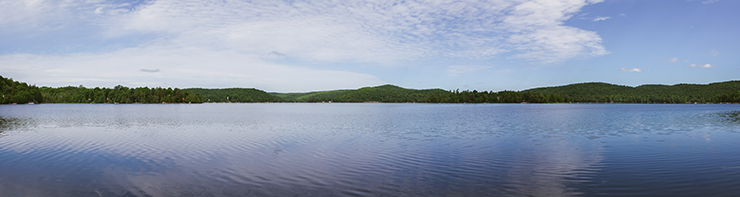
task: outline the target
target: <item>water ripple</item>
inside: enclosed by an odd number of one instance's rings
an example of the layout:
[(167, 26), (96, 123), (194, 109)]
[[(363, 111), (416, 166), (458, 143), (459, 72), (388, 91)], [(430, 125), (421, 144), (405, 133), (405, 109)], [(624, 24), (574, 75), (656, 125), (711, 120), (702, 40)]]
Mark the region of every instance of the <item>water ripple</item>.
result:
[(653, 195), (664, 194), (703, 195), (739, 193), (740, 161), (735, 156), (740, 147), (736, 142), (740, 128), (735, 122), (740, 107), (701, 105), (452, 105), (406, 104), (206, 104), (202, 105), (64, 105), (0, 106), (0, 157), (0, 195), (5, 196), (356, 196), (533, 196)]

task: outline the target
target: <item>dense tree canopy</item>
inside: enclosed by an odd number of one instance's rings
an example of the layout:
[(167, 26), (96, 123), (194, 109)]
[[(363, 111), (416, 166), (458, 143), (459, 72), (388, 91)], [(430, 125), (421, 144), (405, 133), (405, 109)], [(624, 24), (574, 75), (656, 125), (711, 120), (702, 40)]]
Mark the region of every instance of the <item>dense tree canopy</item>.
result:
[(237, 88), (215, 89), (191, 88), (183, 90), (190, 91), (200, 95), (204, 102), (278, 102), (282, 100), (275, 96), (269, 94), (261, 90), (256, 89), (252, 88)]
[(43, 102), (48, 103), (201, 103), (202, 101), (199, 95), (192, 92), (178, 89), (166, 88), (159, 87), (155, 88), (142, 87), (132, 88), (119, 85), (112, 88), (87, 88), (82, 86), (76, 87), (71, 86), (58, 88), (42, 87), (41, 90), (43, 97)]
[(439, 89), (416, 90), (412, 89), (407, 89), (391, 85), (384, 85), (382, 86), (361, 88), (356, 90), (342, 90), (326, 91), (306, 93), (275, 93), (274, 95), (280, 98), (285, 102), (326, 102), (330, 101), (335, 102), (428, 102), (429, 97), (435, 94), (444, 94), (446, 91)]
[(644, 85), (636, 87), (623, 86), (604, 83), (584, 83), (553, 87), (538, 88), (521, 91), (503, 91), (495, 92), (491, 91), (463, 90), (446, 91), (439, 89), (417, 90), (403, 88), (391, 85), (361, 88), (356, 90), (342, 90), (302, 93), (272, 94), (278, 97), (284, 102), (324, 102), (328, 101), (341, 102), (414, 102), (441, 103), (518, 103), (522, 102), (533, 103), (564, 103), (568, 102), (607, 103), (693, 103), (740, 102), (740, 81), (729, 81), (727, 82), (715, 83), (704, 85), (689, 84), (665, 85)]
[(270, 93), (252, 88), (205, 89), (201, 88), (180, 89), (176, 88), (151, 88), (145, 87), (129, 88), (120, 85), (112, 88), (61, 87), (57, 88), (45, 87), (38, 87), (0, 76), (1, 104), (18, 103), (183, 103), (218, 102), (411, 102), (434, 103), (555, 103), (578, 102), (603, 103), (697, 103), (740, 102), (740, 81), (732, 81), (700, 85), (692, 84), (662, 85), (645, 85), (633, 87), (602, 83), (583, 83), (552, 87), (537, 88), (521, 91), (478, 91), (460, 90), (448, 91), (440, 89), (427, 89), (423, 90), (407, 89), (392, 85), (385, 85), (373, 87), (366, 87), (354, 90), (339, 90), (302, 93)]
[(724, 93), (717, 96), (717, 101), (720, 102), (725, 102), (740, 103), (740, 90), (736, 90), (738, 91), (729, 91)]
[(479, 92), (475, 90), (471, 91), (466, 90), (464, 91), (454, 90), (456, 91), (451, 91), (440, 94), (433, 95), (427, 99), (427, 102), (434, 103), (519, 103), (523, 102), (530, 103), (557, 103), (568, 102), (569, 98), (567, 95), (553, 94), (548, 94), (529, 92), (505, 91), (496, 92), (488, 91)]
[(724, 97), (720, 98), (720, 94), (736, 91), (740, 90), (740, 81), (726, 81), (728, 82), (713, 83), (704, 85), (692, 84), (660, 85), (645, 85), (634, 87), (616, 85), (604, 83), (583, 83), (561, 86), (530, 89), (522, 92), (534, 92), (546, 94), (557, 94), (568, 95), (570, 98), (569, 102), (604, 102), (627, 103), (685, 103), (728, 102), (732, 102)]
[(29, 102), (37, 103), (42, 102), (43, 98), (39, 88), (34, 85), (29, 85), (26, 83), (15, 81), (13, 79), (0, 76), (0, 93), (2, 96), (0, 99), (0, 104), (23, 103), (31, 103)]
[(155, 88), (141, 87), (133, 88), (125, 87), (120, 85), (113, 88), (87, 88), (82, 86), (76, 87), (71, 86), (55, 88), (47, 87), (38, 87), (0, 76), (0, 92), (3, 96), (0, 100), (2, 104), (19, 103), (78, 103), (198, 103), (202, 102), (200, 96), (190, 91), (184, 91), (177, 88)]

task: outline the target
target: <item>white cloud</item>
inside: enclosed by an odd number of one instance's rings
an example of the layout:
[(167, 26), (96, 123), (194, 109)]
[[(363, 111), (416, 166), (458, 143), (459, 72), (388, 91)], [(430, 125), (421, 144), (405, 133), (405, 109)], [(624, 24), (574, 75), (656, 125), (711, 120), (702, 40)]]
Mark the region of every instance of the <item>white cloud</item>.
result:
[(448, 68), (447, 73), (452, 76), (459, 76), (466, 73), (477, 72), (487, 70), (491, 68), (491, 66), (470, 65), (469, 65), (455, 65), (451, 66), (448, 66)]
[[(587, 31), (576, 28), (563, 26), (554, 26), (549, 29), (542, 29), (526, 34), (510, 36), (510, 40), (515, 43), (515, 49), (523, 52), (512, 57), (520, 58), (538, 60), (548, 63), (556, 62), (585, 55), (590, 56), (598, 56), (608, 54), (604, 47), (600, 45), (601, 38), (594, 32)], [(589, 40), (589, 42), (582, 42), (582, 40)]]
[[(62, 56), (48, 56), (25, 54), (17, 54), (0, 56), (0, 65), (3, 65), (3, 75), (13, 76), (17, 80), (28, 81), (41, 86), (77, 86), (81, 84), (90, 87), (112, 87), (119, 84), (132, 87), (139, 86), (160, 87), (253, 87), (269, 91), (289, 92), (355, 88), (385, 84), (383, 80), (371, 75), (344, 71), (328, 70), (278, 64), (263, 60), (255, 55), (248, 55), (232, 52), (218, 52), (196, 49), (184, 49), (156, 47), (126, 49), (110, 53), (97, 54), (81, 53)], [(153, 68), (155, 65), (157, 69), (141, 69), (141, 67)]]
[(503, 20), (505, 28), (509, 31), (514, 33), (508, 37), (508, 44), (512, 44), (512, 49), (522, 52), (513, 57), (538, 60), (545, 62), (556, 62), (584, 55), (589, 56), (598, 56), (610, 53), (601, 45), (601, 38), (594, 32), (584, 30), (572, 27), (562, 25), (565, 20), (569, 19), (584, 6), (589, 4), (601, 2), (602, 1), (558, 1), (539, 0), (535, 1), (529, 1), (515, 6), (514, 11)]
[(593, 19), (594, 22), (598, 21), (602, 21), (610, 19), (610, 17), (597, 17)]
[[(29, 81), (53, 86), (83, 84), (88, 86), (117, 84), (184, 87), (195, 86), (232, 86), (261, 87), (273, 91), (297, 91), (319, 87), (324, 89), (349, 88), (378, 84), (384, 82), (373, 75), (335, 70), (317, 69), (301, 66), (327, 62), (354, 65), (361, 63), (369, 65), (404, 65), (407, 61), (441, 57), (458, 57), (472, 59), (517, 58), (545, 63), (561, 62), (580, 57), (601, 56), (609, 53), (601, 44), (602, 40), (598, 33), (564, 25), (564, 22), (580, 12), (584, 6), (601, 2), (601, 0), (551, 0), (461, 1), (454, 0), (384, 1), (359, 0), (355, 1), (223, 1), (177, 0), (137, 1), (125, 3), (85, 0), (45, 1), (0, 1), (0, 36), (11, 37), (28, 34), (30, 38), (42, 31), (59, 39), (80, 34), (73, 33), (59, 34), (60, 29), (83, 31), (87, 37), (78, 40), (96, 39), (96, 45), (82, 53), (53, 54), (28, 52), (0, 55), (0, 72), (27, 77)], [(125, 46), (106, 46), (109, 40), (130, 44)], [(464, 73), (464, 68), (448, 68), (450, 73)], [(141, 68), (162, 70), (162, 72), (141, 72)], [(290, 63), (276, 64), (287, 59)]]
[(103, 14), (103, 11), (101, 11), (105, 8), (103, 7), (99, 7), (95, 9), (94, 13), (97, 14)]
[(622, 13), (620, 13), (619, 16), (624, 17), (626, 17), (626, 14)]
[(678, 61), (678, 58), (674, 58), (670, 59), (670, 62), (674, 63)]
[(3, 33), (24, 31), (30, 29), (36, 29), (42, 31), (57, 28), (75, 15), (68, 10), (62, 9), (56, 9), (56, 7), (65, 5), (64, 3), (55, 1), (49, 2), (45, 2), (38, 0), (27, 0), (25, 1), (0, 1), (0, 29), (3, 29)]
[(714, 57), (718, 57), (720, 54), (721, 53), (715, 50), (712, 50), (710, 53), (710, 55)]
[(709, 4), (714, 3), (720, 1), (718, 0), (708, 0), (701, 2), (704, 4)]
[(464, 2), (450, 1), (391, 1), (387, 2), (359, 1), (324, 2), (318, 1), (223, 2), (181, 1), (157, 1), (120, 17), (115, 17), (109, 25), (109, 34), (114, 35), (153, 32), (169, 34), (177, 44), (233, 49), (252, 53), (276, 50), (291, 54), (295, 57), (312, 60), (330, 61), (389, 62), (435, 56), (492, 58), (503, 52), (515, 52), (515, 57), (548, 62), (562, 61), (579, 56), (600, 56), (608, 53), (601, 44), (601, 39), (595, 32), (564, 26), (564, 22), (586, 5), (601, 2), (589, 0), (563, 0), (559, 1), (541, 0), (519, 1)]
[(711, 68), (716, 66), (714, 65), (709, 64), (701, 65), (691, 64), (688, 66), (694, 68), (698, 67), (705, 68)]
[[(79, 24), (84, 23), (88, 23), (94, 20), (100, 19), (99, 15), (109, 15), (126, 13), (134, 9), (134, 6), (130, 3), (113, 4), (95, 0), (65, 0), (61, 1), (49, 0), (17, 0), (13, 1), (0, 1), (0, 27), (6, 32), (11, 31), (15, 32), (22, 31), (49, 31), (67, 28), (79, 28)], [(136, 0), (132, 2), (141, 3), (142, 0)]]
[(631, 69), (621, 68), (620, 71), (623, 72), (643, 72), (643, 70), (636, 68)]

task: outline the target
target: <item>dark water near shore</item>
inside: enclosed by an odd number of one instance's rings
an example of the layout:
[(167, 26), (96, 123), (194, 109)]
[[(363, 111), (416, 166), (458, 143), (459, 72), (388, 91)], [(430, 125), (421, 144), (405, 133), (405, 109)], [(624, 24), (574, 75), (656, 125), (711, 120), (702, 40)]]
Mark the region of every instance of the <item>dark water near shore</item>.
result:
[(739, 196), (740, 189), (740, 105), (600, 104), (350, 104), (327, 104), (86, 105), (82, 104), (0, 105), (0, 196), (530, 196), (656, 196)]

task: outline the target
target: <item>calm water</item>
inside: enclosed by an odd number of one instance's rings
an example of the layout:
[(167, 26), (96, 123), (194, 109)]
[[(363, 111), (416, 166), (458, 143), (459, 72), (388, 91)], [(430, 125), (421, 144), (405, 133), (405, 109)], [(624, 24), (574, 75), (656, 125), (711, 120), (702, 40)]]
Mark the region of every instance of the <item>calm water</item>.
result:
[(600, 104), (448, 104), (335, 104), (326, 104), (93, 105), (81, 104), (0, 105), (0, 196), (528, 196), (597, 196), (601, 195), (740, 196), (740, 105)]

